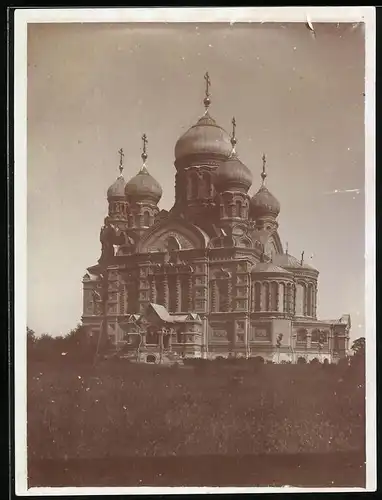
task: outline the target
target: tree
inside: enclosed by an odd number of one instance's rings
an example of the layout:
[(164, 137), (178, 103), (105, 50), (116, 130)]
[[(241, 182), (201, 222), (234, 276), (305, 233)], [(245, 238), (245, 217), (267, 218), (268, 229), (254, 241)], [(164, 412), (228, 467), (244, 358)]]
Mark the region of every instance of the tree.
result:
[(351, 349), (354, 353), (355, 356), (365, 356), (365, 337), (360, 337), (353, 342)]
[(27, 355), (30, 356), (35, 352), (36, 345), (37, 341), (36, 336), (34, 331), (28, 327), (26, 328), (27, 338)]
[(33, 345), (35, 344), (36, 340), (36, 336), (34, 331), (27, 326), (26, 330), (27, 334), (27, 342), (28, 346)]
[(351, 366), (355, 367), (362, 377), (364, 377), (365, 363), (365, 337), (360, 337), (354, 341), (351, 348), (354, 354), (351, 358), (350, 362)]

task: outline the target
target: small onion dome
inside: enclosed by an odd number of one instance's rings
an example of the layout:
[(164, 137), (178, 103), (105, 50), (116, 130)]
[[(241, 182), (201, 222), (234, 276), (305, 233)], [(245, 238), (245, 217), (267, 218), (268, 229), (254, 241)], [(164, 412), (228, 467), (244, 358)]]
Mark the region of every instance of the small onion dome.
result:
[(136, 201), (145, 200), (154, 202), (156, 204), (158, 203), (162, 196), (163, 191), (160, 185), (149, 173), (144, 165), (141, 170), (138, 173), (138, 174), (128, 181), (125, 187), (125, 194), (127, 198)]
[(108, 188), (107, 193), (107, 198), (110, 199), (116, 198), (120, 199), (125, 197), (125, 188), (126, 182), (123, 176), (121, 174), (112, 185)]
[(225, 161), (221, 163), (215, 173), (214, 184), (217, 190), (221, 192), (233, 190), (241, 191), (247, 193), (252, 184), (253, 177), (251, 172), (240, 160), (236, 155), (233, 155)]
[(292, 277), (292, 273), (291, 273), (285, 269), (276, 265), (272, 262), (267, 263), (263, 262), (259, 262), (252, 267), (251, 272), (251, 273), (255, 274), (259, 273), (273, 275), (279, 275), (286, 276), (291, 275)]
[(207, 111), (206, 114), (200, 118), (196, 124), (194, 125), (179, 138), (175, 146), (175, 159), (178, 160), (192, 155), (209, 154), (221, 156), (229, 158), (231, 151), (231, 146), (229, 134), (214, 121)]
[(267, 188), (263, 185), (255, 195), (251, 199), (250, 204), (252, 212), (255, 218), (262, 216), (271, 215), (277, 217), (280, 211), (280, 204), (278, 200), (271, 194)]

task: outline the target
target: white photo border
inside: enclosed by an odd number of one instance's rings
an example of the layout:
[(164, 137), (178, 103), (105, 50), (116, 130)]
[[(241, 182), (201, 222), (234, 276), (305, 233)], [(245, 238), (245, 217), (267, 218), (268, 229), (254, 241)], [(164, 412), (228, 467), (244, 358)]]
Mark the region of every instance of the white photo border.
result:
[[(272, 7), (210, 8), (146, 8), (46, 9), (16, 9), (14, 13), (14, 90), (14, 113), (14, 281), (15, 299), (14, 305), (15, 323), (14, 347), (15, 441), (15, 493), (20, 496), (41, 495), (176, 494), (205, 493), (337, 492), (376, 491), (376, 376), (375, 235), (375, 81), (376, 39), (375, 6), (350, 6), (343, 7)], [(365, 239), (365, 275), (366, 351), (366, 488), (339, 488), (253, 487), (183, 487), (158, 488), (152, 487), (115, 487), (90, 488), (86, 487), (38, 488), (27, 488), (27, 453), (26, 426), (27, 418), (26, 395), (26, 315), (27, 289), (26, 284), (27, 210), (27, 23), (119, 23), (123, 22), (212, 23), (283, 23), (288, 22), (305, 23), (309, 19), (311, 23), (337, 23), (362, 22), (365, 26)]]

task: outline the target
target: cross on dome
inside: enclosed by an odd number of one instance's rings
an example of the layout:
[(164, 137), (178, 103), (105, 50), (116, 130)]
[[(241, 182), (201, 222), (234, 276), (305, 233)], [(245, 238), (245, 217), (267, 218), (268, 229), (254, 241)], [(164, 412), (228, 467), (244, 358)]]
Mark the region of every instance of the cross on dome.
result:
[(147, 137), (145, 133), (144, 133), (142, 137), (143, 147), (142, 153), (141, 156), (143, 162), (143, 166), (145, 166), (146, 161), (148, 157), (147, 153), (147, 149), (146, 147), (148, 143)]
[(306, 252), (302, 251), (301, 258), (301, 265), (303, 265), (304, 261), (304, 253)]
[(204, 76), (204, 77), (206, 84), (205, 96), (204, 100), (205, 112), (206, 114), (208, 111), (208, 109), (211, 103), (210, 96), (211, 95), (209, 91), (210, 85), (211, 87), (211, 82), (208, 71), (207, 71)]
[(266, 184), (265, 183), (265, 180), (267, 176), (265, 169), (266, 169), (266, 157), (265, 152), (262, 157), (262, 163), (263, 161), (261, 177), (262, 179), (262, 185)]
[(236, 132), (236, 121), (235, 117), (233, 117), (231, 122), (232, 124), (232, 134), (231, 138), (232, 150), (232, 154), (236, 153), (235, 148), (237, 143)]
[(122, 176), (123, 168), (123, 163), (124, 153), (122, 148), (121, 147), (119, 151), (118, 152), (118, 153), (120, 157), (120, 161), (119, 166), (120, 175)]

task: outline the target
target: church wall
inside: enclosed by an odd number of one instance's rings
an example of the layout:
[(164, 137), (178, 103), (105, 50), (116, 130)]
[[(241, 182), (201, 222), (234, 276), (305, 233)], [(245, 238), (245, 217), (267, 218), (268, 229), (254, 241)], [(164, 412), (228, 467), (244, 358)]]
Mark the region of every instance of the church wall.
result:
[[(289, 281), (269, 279), (266, 283), (270, 286), (277, 284), (278, 293), (276, 302), (271, 298), (270, 288), (268, 297), (262, 299), (273, 304), (268, 312), (253, 312), (255, 284), (260, 282), (248, 272), (253, 264), (247, 259), (228, 258), (223, 248), (212, 260), (196, 250), (184, 252), (181, 260), (192, 266), (193, 272), (185, 278), (178, 273), (167, 276), (168, 284), (167, 294), (160, 290), (166, 279), (164, 275), (157, 280), (154, 294), (151, 277), (154, 263), (165, 262), (165, 253), (159, 252), (147, 255), (141, 254), (125, 258), (120, 265), (108, 266), (108, 299), (107, 303), (108, 323), (116, 333), (122, 332), (115, 340), (122, 340), (123, 333), (117, 323), (129, 313), (143, 313), (150, 301), (164, 305), (171, 312), (197, 312), (202, 318), (201, 335), (190, 337), (190, 342), (183, 343), (181, 347), (174, 345), (174, 349), (189, 356), (206, 357), (212, 358), (218, 356), (261, 356), (265, 359), (272, 359), (276, 354), (276, 337), (281, 333), (283, 337), (279, 360), (290, 360), (289, 346), (292, 346), (295, 357), (303, 356), (310, 359), (318, 356), (322, 360), (331, 355), (334, 341), (330, 336), (322, 349), (317, 349), (317, 342), (312, 341), (312, 335), (315, 328), (328, 328), (325, 324), (316, 321), (309, 324), (305, 321), (295, 322), (291, 330), (291, 321), (285, 317), (271, 318), (276, 315), (288, 314), (288, 298), (291, 294), (284, 286)], [(302, 285), (301, 292), (296, 294), (296, 301), (300, 301), (300, 309), (306, 314), (314, 311), (315, 290), (313, 282), (310, 288), (310, 300)], [(221, 300), (216, 288), (218, 273), (226, 273), (226, 277), (222, 280), (226, 285), (225, 291), (227, 296), (228, 306), (225, 312), (220, 310)], [(94, 283), (84, 284), (84, 324), (86, 320), (85, 310), (93, 314), (91, 296)], [(345, 352), (347, 343), (345, 336), (337, 338), (338, 351)], [(302, 327), (306, 330), (305, 340), (300, 337)], [(261, 281), (261, 292), (265, 282)]]
[(273, 350), (272, 345), (272, 337), (273, 333), (272, 328), (272, 323), (270, 320), (266, 321), (256, 320), (251, 320), (250, 322), (248, 338), (248, 352), (251, 357), (260, 356), (265, 358), (263, 359), (267, 359)]
[(90, 316), (94, 315), (95, 311), (95, 309), (93, 299), (93, 287), (89, 288), (91, 287), (85, 288), (85, 286), (84, 285), (83, 294), (83, 316)]
[(287, 319), (272, 319), (272, 341), (273, 345), (276, 345), (277, 337), (279, 334), (283, 334), (282, 342), (282, 346), (288, 346), (292, 345), (293, 336), (292, 325), (291, 320)]

